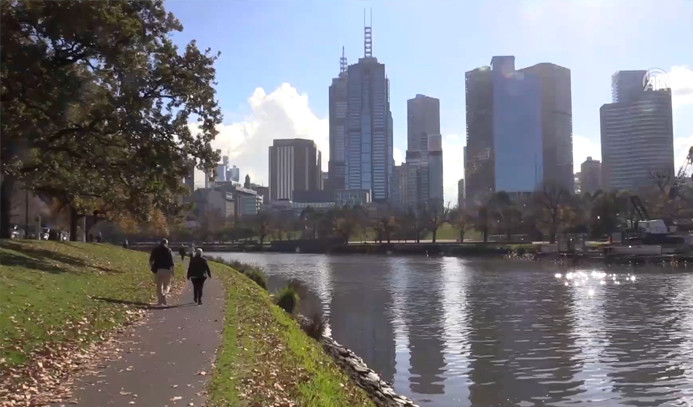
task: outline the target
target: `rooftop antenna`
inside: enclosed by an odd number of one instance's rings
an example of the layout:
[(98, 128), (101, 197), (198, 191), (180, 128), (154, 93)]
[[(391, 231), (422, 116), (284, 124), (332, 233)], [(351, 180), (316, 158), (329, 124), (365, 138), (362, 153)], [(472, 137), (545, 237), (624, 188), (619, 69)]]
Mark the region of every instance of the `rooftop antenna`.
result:
[(342, 48), (342, 55), (340, 59), (340, 73), (345, 73), (347, 70), (348, 66), (347, 61), (347, 57), (346, 59), (345, 54), (344, 45)]
[(372, 9), (370, 13), (370, 25), (366, 27), (365, 10), (364, 8), (364, 56), (367, 58), (372, 57)]

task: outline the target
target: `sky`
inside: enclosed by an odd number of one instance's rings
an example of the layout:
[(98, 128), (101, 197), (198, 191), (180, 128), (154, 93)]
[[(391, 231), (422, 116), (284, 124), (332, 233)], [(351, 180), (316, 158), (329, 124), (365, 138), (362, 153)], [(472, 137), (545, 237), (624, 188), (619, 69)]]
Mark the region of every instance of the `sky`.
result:
[(611, 101), (611, 75), (618, 70), (655, 69), (666, 70), (673, 94), (674, 114), (674, 150), (677, 169), (683, 162), (693, 139), (693, 0), (573, 0), (521, 1), (499, 0), (475, 1), (429, 0), (425, 1), (287, 0), (234, 0), (219, 1), (167, 0), (166, 6), (181, 22), (185, 29), (172, 37), (180, 47), (195, 39), (200, 47), (222, 52), (217, 62), (217, 95), (225, 118), (213, 146), (230, 156), (230, 163), (240, 167), (242, 179), (248, 173), (254, 183), (267, 185), (268, 148), (274, 138), (309, 138), (315, 140), (323, 155), (322, 167), (327, 170), (328, 144), (328, 87), (338, 72), (342, 46), (350, 64), (362, 57), (364, 13), (372, 13), (373, 55), (384, 64), (389, 78), (396, 164), (403, 160), (406, 149), (406, 101), (419, 93), (440, 99), (443, 145), (445, 201), (457, 203), (457, 181), (464, 176), (462, 154), (466, 140), (464, 72), (489, 64), (493, 55), (514, 55), (517, 69), (543, 62), (554, 63), (571, 69), (574, 161), (576, 171), (588, 155), (600, 160), (599, 107)]

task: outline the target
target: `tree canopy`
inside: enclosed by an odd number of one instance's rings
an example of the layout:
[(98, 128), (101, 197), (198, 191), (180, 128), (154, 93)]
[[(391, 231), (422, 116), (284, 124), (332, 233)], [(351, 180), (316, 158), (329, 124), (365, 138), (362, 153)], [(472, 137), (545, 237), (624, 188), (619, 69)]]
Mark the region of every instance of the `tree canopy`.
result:
[(172, 42), (171, 33), (183, 30), (180, 22), (165, 10), (162, 0), (38, 2), (27, 0), (2, 1), (2, 24), (1, 73), (2, 85), (1, 158), (3, 181), (2, 230), (7, 230), (7, 192), (13, 181), (20, 181), (41, 196), (56, 198), (71, 208), (74, 214), (90, 214), (96, 211), (107, 217), (130, 216), (146, 222), (156, 210), (171, 214), (180, 207), (181, 181), (193, 165), (209, 171), (218, 160), (218, 154), (210, 147), (222, 117), (215, 95), (215, 61), (218, 56), (209, 50), (201, 51), (193, 40), (182, 51)]

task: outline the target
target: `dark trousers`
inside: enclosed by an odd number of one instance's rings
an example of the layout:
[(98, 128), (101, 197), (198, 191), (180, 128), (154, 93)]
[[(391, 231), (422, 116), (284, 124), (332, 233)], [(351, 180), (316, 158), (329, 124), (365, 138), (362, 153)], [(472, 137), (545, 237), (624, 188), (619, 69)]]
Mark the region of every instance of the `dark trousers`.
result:
[(204, 278), (191, 278), (192, 284), (193, 284), (194, 298), (194, 302), (201, 301), (201, 300), (203, 292), (203, 286), (206, 279), (206, 278), (202, 277)]

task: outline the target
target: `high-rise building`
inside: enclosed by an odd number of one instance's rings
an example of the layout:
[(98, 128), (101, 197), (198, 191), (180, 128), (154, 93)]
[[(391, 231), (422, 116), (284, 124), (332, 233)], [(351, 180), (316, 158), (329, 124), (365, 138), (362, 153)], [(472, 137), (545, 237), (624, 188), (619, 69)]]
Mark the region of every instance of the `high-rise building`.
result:
[(465, 77), (466, 112), (466, 145), (464, 157), (465, 169), (465, 193), (468, 203), (478, 204), (488, 194), (495, 190), (493, 138), (493, 90), (491, 67), (485, 66), (466, 72)]
[[(429, 135), (440, 135), (440, 106), (439, 99), (426, 96), (418, 93), (415, 97), (407, 101), (407, 149), (413, 151), (428, 152), (428, 139)], [(424, 154), (424, 160), (428, 160)]]
[(633, 189), (652, 184), (654, 176), (659, 175), (674, 176), (672, 102), (670, 89), (653, 89), (646, 87), (648, 71), (620, 71), (612, 76), (612, 93), (613, 103), (603, 105), (600, 110), (602, 166), (602, 187), (609, 189)]
[(349, 65), (347, 71), (347, 100), (345, 154), (345, 189), (362, 189), (371, 191), (371, 197), (374, 202), (386, 202), (389, 197), (389, 185), (393, 164), (393, 134), (389, 95), (389, 80), (385, 73), (385, 66), (372, 56), (372, 44), (371, 27), (364, 27), (364, 56), (355, 64)]
[(428, 138), (428, 195), (427, 199), (429, 203), (436, 206), (440, 209), (442, 209), (444, 202), (443, 173), (443, 162), (442, 139), (441, 134), (430, 134)]
[(313, 140), (297, 139), (275, 139), (273, 145), (269, 147), (269, 181), (270, 203), (279, 200), (292, 200), (293, 192), (297, 190), (307, 191), (320, 190), (322, 185), (321, 154)]
[(184, 183), (187, 189), (188, 188), (189, 190), (190, 195), (194, 192), (195, 188), (195, 174), (196, 170), (194, 162), (188, 165), (188, 167), (187, 174), (184, 179)]
[(347, 101), (347, 92), (348, 70), (347, 60), (344, 54), (344, 48), (342, 48), (342, 56), (340, 59), (340, 72), (338, 76), (332, 80), (332, 84), (329, 88), (329, 145), (330, 154), (328, 164), (328, 171), (330, 175), (328, 189), (345, 189), (345, 174), (346, 170), (345, 163), (346, 133)]
[(390, 204), (397, 208), (402, 209), (406, 207), (407, 191), (407, 170), (406, 163), (402, 163), (401, 165), (394, 165), (390, 183)]
[(520, 70), (520, 72), (532, 73), (538, 77), (541, 85), (541, 121), (543, 181), (560, 187), (568, 191), (574, 190), (572, 127), (571, 73), (569, 69), (550, 63), (541, 63)]
[(581, 170), (579, 174), (580, 188), (580, 192), (584, 193), (585, 192), (593, 193), (601, 189), (601, 174), (602, 166), (600, 160), (593, 160), (591, 156), (588, 156), (586, 160), (581, 165)]
[(232, 168), (228, 168), (227, 171), (227, 180), (230, 181), (239, 182), (240, 180), (240, 169), (234, 165)]
[(466, 72), (467, 148), (464, 155), (466, 199), (471, 202), (477, 202), (490, 192), (503, 191), (514, 193), (532, 192), (543, 182), (552, 182), (572, 192), (574, 185), (572, 166), (572, 114), (569, 70), (553, 64), (543, 63), (516, 71), (514, 56), (493, 56), (490, 65)]
[(408, 140), (406, 169), (409, 179), (408, 184), (410, 188), (406, 196), (405, 205), (410, 208), (417, 207), (434, 202), (436, 206), (443, 206), (443, 178), (442, 141), (440, 133), (440, 105), (438, 99), (419, 94), (407, 101)]
[(458, 182), (458, 200), (457, 204), (458, 208), (464, 208), (465, 206), (465, 180), (461, 178)]

